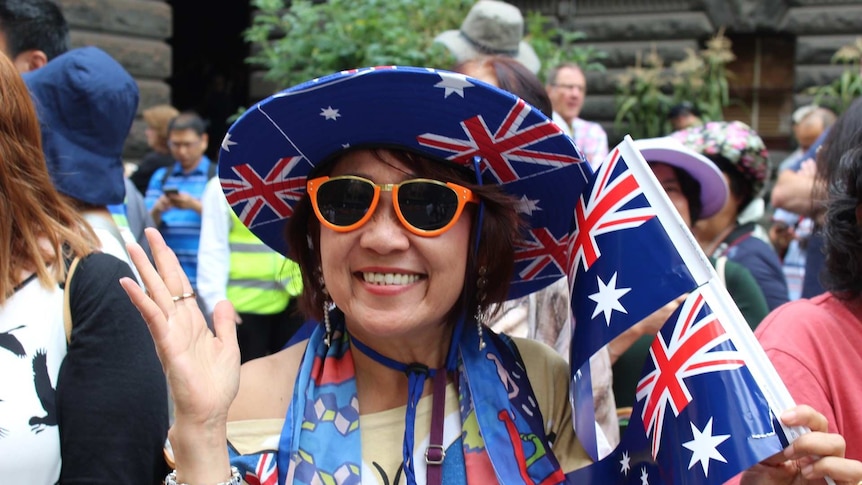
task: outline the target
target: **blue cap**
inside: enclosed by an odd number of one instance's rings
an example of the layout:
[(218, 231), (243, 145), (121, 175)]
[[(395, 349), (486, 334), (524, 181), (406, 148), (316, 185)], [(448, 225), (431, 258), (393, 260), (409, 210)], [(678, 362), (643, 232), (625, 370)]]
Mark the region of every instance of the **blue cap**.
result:
[(124, 174), (122, 151), (137, 110), (139, 92), (136, 82), (120, 64), (103, 51), (94, 47), (85, 47), (69, 51), (55, 58), (39, 69), (22, 75), (32, 96), (40, 122), (44, 152), (49, 172), (58, 191), (75, 199), (98, 206), (122, 203), (125, 197)]

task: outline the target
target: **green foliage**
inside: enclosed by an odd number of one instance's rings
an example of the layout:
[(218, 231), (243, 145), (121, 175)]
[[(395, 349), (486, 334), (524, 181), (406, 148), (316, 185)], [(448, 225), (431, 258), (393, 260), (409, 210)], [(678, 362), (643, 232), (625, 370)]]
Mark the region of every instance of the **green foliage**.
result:
[(862, 59), (862, 36), (852, 44), (841, 47), (833, 56), (831, 63), (845, 66), (839, 77), (829, 84), (821, 86), (814, 86), (808, 89), (806, 93), (814, 95), (813, 103), (819, 105), (830, 108), (839, 115), (847, 109), (854, 99), (862, 95), (862, 73), (860, 63)]
[[(266, 71), (266, 78), (282, 88), (311, 79), (342, 70), (375, 65), (405, 65), (453, 68), (455, 61), (444, 46), (434, 43), (433, 39), (441, 32), (458, 28), (476, 0), (292, 0), (251, 0), (256, 11), (251, 27), (245, 33), (245, 39), (252, 44), (253, 54), (247, 61), (262, 66)], [(593, 48), (574, 44), (585, 38), (581, 32), (566, 32), (556, 28), (544, 28), (551, 23), (539, 13), (528, 13), (528, 39), (545, 66), (555, 62), (567, 60), (575, 61), (589, 69), (604, 68), (595, 61), (604, 55)]]
[(450, 67), (454, 61), (443, 45), (433, 43), (434, 37), (442, 31), (455, 28), (460, 24), (474, 0), (437, 0), (433, 2), (418, 2), (414, 0), (329, 0), (325, 2), (294, 0), (286, 8), (284, 0), (253, 0), (253, 6), (258, 10), (249, 29), (245, 32), (245, 39), (253, 45), (254, 51), (248, 62), (259, 64), (267, 70), (266, 78), (281, 86), (287, 86), (341, 70), (374, 65), (405, 65)]
[(689, 101), (701, 111), (703, 121), (723, 120), (723, 108), (730, 104), (728, 78), (732, 75), (725, 66), (735, 59), (731, 49), (731, 41), (720, 31), (706, 43), (706, 48), (699, 51), (687, 49), (685, 58), (666, 68), (663, 60), (654, 47), (645, 58), (639, 53), (634, 67), (628, 68), (618, 79), (619, 83), (615, 99), (617, 111), (615, 130), (620, 133), (630, 133), (634, 139), (661, 136), (672, 130), (666, 117), (673, 106), (683, 101)]
[(600, 62), (607, 58), (607, 53), (599, 50), (591, 45), (583, 45), (587, 35), (579, 31), (565, 31), (551, 24), (548, 18), (539, 12), (533, 11), (526, 14), (527, 34), (526, 39), (534, 49), (537, 55), (542, 62), (543, 70), (539, 74), (540, 78), (545, 81), (546, 70), (561, 63), (568, 62), (577, 63), (584, 71), (605, 71), (605, 66)]
[(620, 76), (617, 95), (615, 99), (617, 114), (615, 121), (615, 130), (619, 133), (628, 133), (635, 139), (659, 136), (667, 132), (666, 115), (673, 104), (673, 97), (662, 90), (668, 85), (669, 80), (665, 79), (663, 61), (654, 49), (643, 61), (638, 53), (635, 66), (627, 69), (625, 73)]

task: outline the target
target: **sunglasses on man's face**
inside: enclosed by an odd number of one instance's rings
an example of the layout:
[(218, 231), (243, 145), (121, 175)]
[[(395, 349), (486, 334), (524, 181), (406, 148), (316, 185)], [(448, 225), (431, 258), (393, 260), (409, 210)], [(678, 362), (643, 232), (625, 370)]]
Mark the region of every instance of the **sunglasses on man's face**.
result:
[(396, 215), (403, 225), (411, 232), (420, 236), (429, 237), (437, 236), (449, 230), (457, 221), (467, 203), (478, 203), (479, 199), (471, 190), (453, 183), (420, 178), (408, 180), (397, 184), (378, 184), (359, 176), (344, 176), (332, 177), (324, 176), (307, 181), (307, 188), (316, 217), (324, 226), (337, 232), (347, 232), (359, 228), (371, 218), (378, 204), (381, 191), (391, 192)]

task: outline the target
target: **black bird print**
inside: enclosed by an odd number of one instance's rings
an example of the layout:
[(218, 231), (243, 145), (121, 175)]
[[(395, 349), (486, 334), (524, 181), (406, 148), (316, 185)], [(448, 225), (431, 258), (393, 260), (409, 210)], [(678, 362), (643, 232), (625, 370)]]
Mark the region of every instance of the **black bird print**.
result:
[(33, 364), (34, 384), (37, 395), (46, 413), (45, 417), (32, 416), (29, 422), (32, 430), (37, 434), (43, 430), (48, 426), (57, 426), (57, 421), (55, 403), (55, 390), (52, 386), (47, 366), (47, 357), (44, 350), (38, 350), (33, 358)]
[(0, 347), (7, 349), (18, 357), (22, 358), (26, 356), (26, 352), (23, 346), (17, 338), (11, 332), (25, 327), (22, 325), (5, 332), (0, 332)]

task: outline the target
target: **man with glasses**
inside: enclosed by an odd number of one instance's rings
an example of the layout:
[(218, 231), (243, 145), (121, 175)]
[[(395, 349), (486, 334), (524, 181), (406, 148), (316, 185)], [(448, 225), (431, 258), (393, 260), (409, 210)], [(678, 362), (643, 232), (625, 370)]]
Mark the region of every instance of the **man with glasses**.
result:
[(205, 154), (208, 144), (205, 122), (195, 113), (182, 113), (171, 121), (168, 128), (168, 147), (176, 162), (171, 166), (157, 170), (150, 179), (146, 194), (146, 206), (168, 245), (176, 254), (194, 289), (196, 289), (197, 261), (201, 223), (201, 215), (202, 209), (201, 198), (208, 180), (215, 175), (215, 165)]
[(572, 136), (576, 144), (584, 154), (594, 170), (604, 159), (608, 153), (608, 146), (607, 135), (603, 128), (597, 123), (587, 121), (579, 117), (587, 91), (586, 79), (581, 67), (573, 63), (563, 63), (551, 68), (546, 79), (546, 89), (554, 110), (553, 120)]

